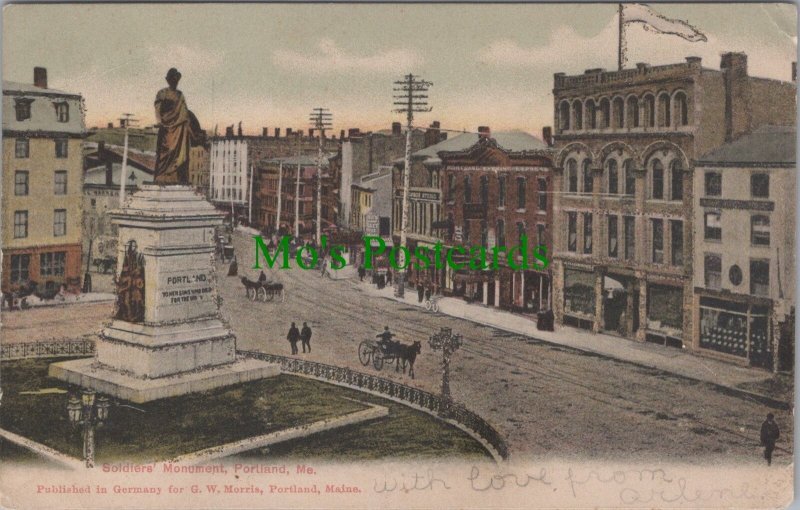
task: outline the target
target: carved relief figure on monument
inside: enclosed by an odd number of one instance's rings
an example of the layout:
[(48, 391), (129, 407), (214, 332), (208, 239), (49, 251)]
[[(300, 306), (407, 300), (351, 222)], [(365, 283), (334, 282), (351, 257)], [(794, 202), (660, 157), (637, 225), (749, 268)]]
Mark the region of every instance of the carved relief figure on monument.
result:
[(117, 299), (116, 312), (114, 318), (134, 323), (143, 322), (144, 318), (144, 257), (138, 253), (136, 242), (132, 239), (127, 246), (122, 270), (117, 283)]
[(175, 68), (171, 68), (168, 72), (166, 78), (169, 86), (158, 92), (154, 103), (156, 119), (159, 126), (157, 142), (157, 156), (154, 177), (155, 184), (189, 184), (189, 177), (188, 173), (190, 154), (189, 148), (205, 144), (205, 133), (201, 128), (196, 117), (188, 108), (183, 93), (176, 88), (181, 78), (181, 73)]

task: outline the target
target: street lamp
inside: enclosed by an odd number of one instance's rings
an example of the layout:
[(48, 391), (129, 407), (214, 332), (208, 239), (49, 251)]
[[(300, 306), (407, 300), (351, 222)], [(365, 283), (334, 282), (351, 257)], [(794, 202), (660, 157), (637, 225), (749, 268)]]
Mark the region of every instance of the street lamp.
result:
[(442, 327), (439, 333), (430, 336), (429, 343), (430, 347), (434, 350), (441, 350), (443, 355), (442, 366), (442, 383), (441, 396), (442, 404), (439, 411), (440, 415), (446, 415), (449, 408), (452, 403), (449, 384), (449, 371), (450, 359), (453, 353), (460, 348), (463, 342), (463, 337), (459, 334), (453, 335), (452, 328)]
[(79, 425), (83, 425), (83, 455), (85, 462), (87, 468), (94, 468), (95, 441), (94, 435), (96, 427), (100, 427), (108, 418), (109, 414), (110, 402), (108, 398), (104, 396), (96, 396), (95, 392), (91, 390), (83, 390), (80, 397), (74, 394), (69, 397), (67, 405), (67, 412), (70, 423), (75, 426)]

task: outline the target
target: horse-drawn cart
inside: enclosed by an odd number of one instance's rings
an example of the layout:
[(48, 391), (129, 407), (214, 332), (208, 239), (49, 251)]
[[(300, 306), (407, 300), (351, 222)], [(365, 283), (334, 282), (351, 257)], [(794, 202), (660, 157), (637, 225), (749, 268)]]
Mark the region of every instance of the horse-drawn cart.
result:
[(391, 344), (386, 344), (373, 340), (363, 340), (359, 346), (358, 353), (359, 359), (363, 366), (367, 366), (371, 363), (376, 370), (381, 370), (384, 364), (393, 364), (396, 359), (396, 349), (392, 349)]
[(282, 301), (284, 300), (284, 288), (282, 283), (262, 281), (252, 281), (243, 276), (241, 280), (246, 290), (247, 296), (250, 301), (254, 301), (259, 300), (264, 302), (271, 301), (277, 297)]

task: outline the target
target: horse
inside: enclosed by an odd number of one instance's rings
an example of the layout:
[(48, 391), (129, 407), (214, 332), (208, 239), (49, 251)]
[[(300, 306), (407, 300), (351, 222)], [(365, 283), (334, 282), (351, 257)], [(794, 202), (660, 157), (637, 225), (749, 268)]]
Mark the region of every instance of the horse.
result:
[(399, 371), (400, 362), (402, 362), (404, 375), (406, 372), (406, 366), (408, 363), (409, 369), (409, 374), (414, 380), (414, 364), (417, 355), (421, 353), (421, 341), (415, 341), (411, 344), (402, 344), (398, 343), (394, 348), (394, 352), (397, 357), (396, 371)]
[(279, 293), (282, 302), (285, 300), (283, 291), (284, 287), (282, 283), (277, 282), (273, 283), (270, 282), (266, 282), (262, 285), (266, 293), (272, 297)]
[[(249, 299), (253, 300), (257, 297), (258, 289), (262, 287), (261, 283), (257, 281), (252, 281), (243, 275), (240, 280), (246, 289), (246, 292)], [(251, 290), (252, 292), (252, 298), (251, 295)]]

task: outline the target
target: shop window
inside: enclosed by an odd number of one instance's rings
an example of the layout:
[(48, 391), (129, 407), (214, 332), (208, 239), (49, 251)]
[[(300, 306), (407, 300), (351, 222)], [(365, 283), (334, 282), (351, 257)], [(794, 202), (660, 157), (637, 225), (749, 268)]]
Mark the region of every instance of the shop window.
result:
[(648, 284), (647, 291), (647, 314), (648, 322), (647, 326), (649, 330), (659, 331), (666, 334), (680, 336), (680, 332), (683, 328), (683, 289), (680, 287), (673, 287), (664, 285)]
[(721, 289), (721, 277), (722, 263), (721, 256), (717, 254), (705, 254), (704, 259), (704, 277), (705, 287), (711, 289)]
[(618, 258), (618, 216), (609, 215), (608, 218), (608, 256), (612, 258)]
[(40, 272), (41, 276), (56, 277), (63, 277), (65, 273), (66, 259), (66, 252), (53, 252), (49, 253), (42, 253), (40, 256)]
[(769, 198), (769, 175), (762, 173), (759, 173), (751, 175), (751, 196), (754, 198)]
[(721, 196), (722, 178), (722, 174), (718, 172), (705, 172), (705, 195), (710, 197), (717, 196)]
[(751, 244), (757, 246), (770, 246), (770, 220), (769, 216), (763, 215), (753, 215), (751, 218)]
[(747, 357), (747, 305), (709, 298), (703, 296), (700, 300), (700, 347), (736, 356)]
[(564, 274), (564, 308), (567, 313), (577, 313), (589, 316), (593, 316), (595, 309), (595, 294), (594, 290), (595, 276), (593, 272), (565, 269)]
[(29, 280), (30, 254), (11, 255), (11, 263), (10, 282), (13, 284), (19, 284), (27, 282)]
[(568, 245), (567, 249), (571, 252), (577, 252), (577, 212), (568, 212)]
[(651, 219), (652, 229), (652, 262), (660, 264), (663, 263), (664, 254), (663, 233), (663, 219)]
[(707, 240), (721, 240), (722, 236), (721, 215), (720, 211), (710, 211), (705, 213), (704, 218), (704, 238)]
[(752, 295), (763, 296), (769, 296), (769, 261), (763, 260), (750, 260), (750, 292)]

